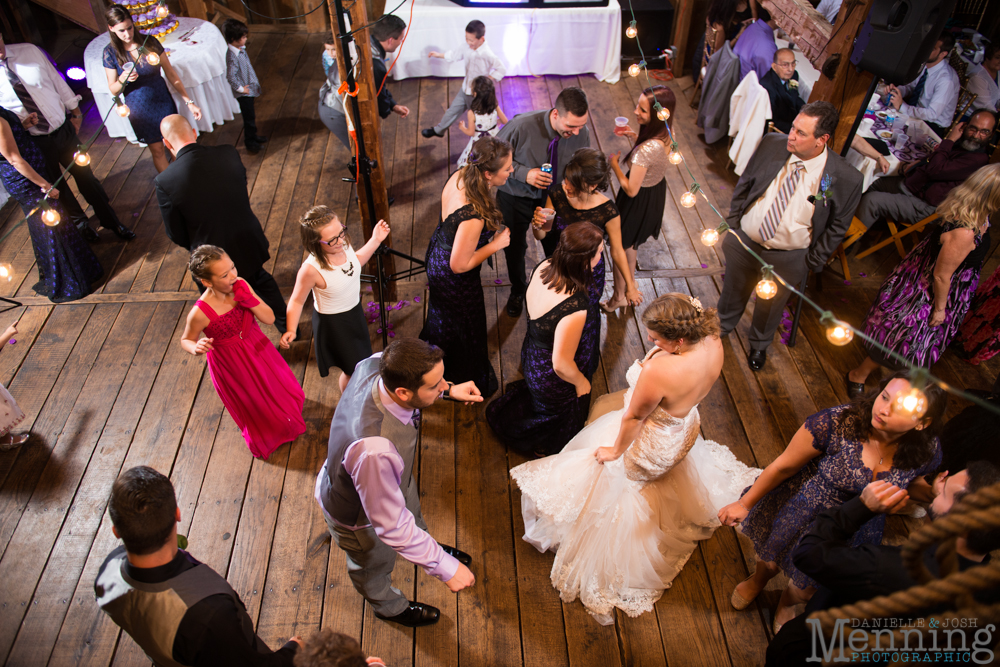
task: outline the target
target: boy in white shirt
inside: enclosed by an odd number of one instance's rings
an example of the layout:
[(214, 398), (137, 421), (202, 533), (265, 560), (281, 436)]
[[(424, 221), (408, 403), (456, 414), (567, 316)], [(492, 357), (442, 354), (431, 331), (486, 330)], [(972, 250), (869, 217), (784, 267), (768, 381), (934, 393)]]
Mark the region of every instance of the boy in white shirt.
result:
[(465, 40), (468, 48), (443, 53), (431, 51), (428, 57), (445, 59), (450, 62), (463, 59), (466, 64), (466, 73), (462, 88), (457, 94), (441, 120), (435, 127), (423, 129), (421, 133), (426, 138), (443, 137), (446, 130), (460, 118), (464, 118), (471, 106), (472, 98), (472, 82), (479, 76), (488, 76), (498, 83), (506, 73), (505, 65), (486, 43), (484, 23), (478, 20), (468, 22), (465, 31)]

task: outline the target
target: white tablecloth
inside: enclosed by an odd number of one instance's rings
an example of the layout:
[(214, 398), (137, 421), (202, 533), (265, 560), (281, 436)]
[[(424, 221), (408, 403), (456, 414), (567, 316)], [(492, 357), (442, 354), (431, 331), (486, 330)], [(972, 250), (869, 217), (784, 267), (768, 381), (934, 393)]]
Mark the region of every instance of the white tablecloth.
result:
[[(176, 31), (168, 35), (163, 45), (168, 52), (170, 62), (177, 72), (189, 95), (202, 110), (202, 120), (195, 121), (183, 99), (167, 84), (179, 111), (201, 132), (211, 132), (214, 126), (233, 119), (239, 108), (226, 77), (226, 51), (228, 47), (221, 33), (213, 23), (183, 16)], [(106, 31), (91, 41), (85, 51), (85, 65), (88, 86), (93, 93), (97, 107), (102, 117), (108, 116), (106, 127), (110, 137), (126, 137), (134, 143), (138, 143), (129, 121), (111, 110), (113, 104), (103, 64), (103, 50), (111, 41)]]
[[(613, 83), (619, 81), (621, 68), (621, 9), (617, 0), (610, 0), (608, 7), (523, 9), (515, 6), (508, 8), (464, 8), (447, 0), (408, 0), (394, 13), (410, 23), (411, 27), (392, 73), (396, 80), (426, 76), (465, 77), (464, 61), (452, 63), (427, 57), (430, 51), (443, 52), (463, 46), (465, 27), (471, 19), (485, 22), (487, 42), (507, 66), (507, 75), (516, 76), (553, 74), (566, 75), (593, 73), (602, 81)], [(410, 4), (415, 1), (413, 17), (410, 22)]]
[[(883, 176), (896, 176), (901, 161), (913, 161), (926, 155), (940, 142), (940, 138), (923, 120), (910, 118), (906, 120), (907, 141), (902, 150), (896, 150), (894, 146), (890, 146), (889, 155), (884, 157), (890, 166), (886, 173), (876, 172), (877, 160), (865, 156), (851, 148), (848, 152), (845, 160), (860, 171), (864, 178), (863, 189), (867, 190), (874, 180)], [(883, 123), (873, 123), (873, 119), (867, 116), (858, 129), (857, 136), (863, 138), (876, 138), (876, 131), (889, 131)], [(919, 137), (919, 142), (915, 141), (913, 137)]]

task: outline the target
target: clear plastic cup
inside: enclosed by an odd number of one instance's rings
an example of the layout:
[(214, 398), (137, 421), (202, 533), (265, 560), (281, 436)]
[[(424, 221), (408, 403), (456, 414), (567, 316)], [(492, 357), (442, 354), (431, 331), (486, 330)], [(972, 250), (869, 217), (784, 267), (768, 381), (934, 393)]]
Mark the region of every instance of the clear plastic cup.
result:
[(627, 127), (630, 120), (626, 117), (615, 117), (615, 123), (617, 127)]
[(544, 218), (544, 222), (541, 224), (540, 229), (547, 232), (551, 230), (554, 220), (555, 216), (555, 212), (553, 209), (543, 208), (539, 210)]

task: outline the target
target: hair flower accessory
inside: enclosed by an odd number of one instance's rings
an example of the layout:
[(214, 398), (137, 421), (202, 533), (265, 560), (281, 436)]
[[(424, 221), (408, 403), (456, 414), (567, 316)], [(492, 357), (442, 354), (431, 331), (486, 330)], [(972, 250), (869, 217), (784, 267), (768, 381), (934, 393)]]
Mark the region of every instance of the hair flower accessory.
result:
[(828, 204), (831, 193), (830, 189), (832, 185), (832, 176), (827, 173), (821, 179), (819, 192), (811, 198), (812, 203), (823, 202), (825, 208)]
[(703, 308), (702, 304), (698, 298), (689, 296), (688, 298), (690, 303), (695, 309), (699, 315), (703, 313)]

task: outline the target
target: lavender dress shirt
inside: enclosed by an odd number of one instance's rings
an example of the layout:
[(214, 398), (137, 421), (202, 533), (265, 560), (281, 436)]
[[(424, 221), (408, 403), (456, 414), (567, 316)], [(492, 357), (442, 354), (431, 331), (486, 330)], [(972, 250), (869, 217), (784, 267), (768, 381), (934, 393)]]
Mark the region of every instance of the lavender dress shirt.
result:
[[(354, 442), (346, 450), (343, 462), (355, 485), (371, 527), (382, 542), (409, 561), (423, 568), (427, 574), (446, 582), (454, 576), (459, 566), (457, 559), (445, 553), (435, 539), (417, 526), (413, 514), (406, 507), (404, 497), (400, 489), (401, 477), (405, 464), (392, 442), (383, 437), (369, 437)], [(391, 397), (380, 378), (378, 387), (382, 403), (390, 415), (404, 424), (412, 424), (416, 428), (419, 411), (400, 406)], [(323, 507), (320, 495), (320, 482), (327, 473), (326, 462), (317, 477), (315, 496), (328, 521), (350, 530), (359, 530), (370, 526), (347, 526), (333, 519)]]
[(774, 37), (774, 31), (763, 19), (759, 19), (754, 23), (748, 26), (738, 40), (733, 50), (740, 60), (740, 79), (744, 79), (751, 70), (755, 71), (759, 80), (770, 70), (777, 47)]

